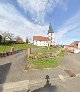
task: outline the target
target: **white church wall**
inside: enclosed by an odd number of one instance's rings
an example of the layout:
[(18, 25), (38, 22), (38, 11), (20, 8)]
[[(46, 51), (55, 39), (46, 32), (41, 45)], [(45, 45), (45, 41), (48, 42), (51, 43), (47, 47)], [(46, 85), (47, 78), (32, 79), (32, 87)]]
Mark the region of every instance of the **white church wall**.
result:
[(37, 45), (37, 43), (34, 39), (33, 44), (34, 45), (38, 46)]
[(55, 45), (54, 37), (54, 33), (48, 33), (48, 37), (51, 41), (51, 45)]
[(48, 42), (46, 41), (36, 41), (34, 40), (33, 44), (37, 46), (48, 46)]

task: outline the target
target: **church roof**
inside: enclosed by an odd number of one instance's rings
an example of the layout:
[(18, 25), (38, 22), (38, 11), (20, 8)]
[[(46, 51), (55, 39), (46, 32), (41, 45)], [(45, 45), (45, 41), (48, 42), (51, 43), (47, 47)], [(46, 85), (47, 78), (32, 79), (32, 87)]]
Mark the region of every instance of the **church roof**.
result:
[(49, 28), (48, 33), (54, 33), (51, 23), (50, 24)]
[(51, 40), (47, 37), (39, 36), (33, 36), (33, 40), (40, 41), (49, 41)]

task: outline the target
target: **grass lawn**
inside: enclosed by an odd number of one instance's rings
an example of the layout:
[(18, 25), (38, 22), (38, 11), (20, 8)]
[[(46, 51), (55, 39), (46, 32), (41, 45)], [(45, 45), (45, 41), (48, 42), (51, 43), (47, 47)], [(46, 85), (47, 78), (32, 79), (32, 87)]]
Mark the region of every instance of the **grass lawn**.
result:
[(60, 53), (55, 56), (56, 57), (49, 58), (51, 57), (45, 58), (34, 58), (36, 59), (32, 58), (30, 58), (26, 61), (28, 61), (28, 65), (26, 69), (38, 69), (51, 68), (55, 67), (61, 64), (60, 63), (58, 60), (58, 59), (63, 57), (69, 52), (66, 50), (62, 50), (61, 52), (61, 48), (56, 47), (58, 48), (50, 47), (49, 50), (45, 49), (40, 49), (33, 52), (33, 55), (39, 55), (40, 52), (40, 56), (42, 53), (44, 55), (49, 53), (50, 52), (56, 53), (58, 52)]
[(14, 47), (15, 50), (23, 50), (28, 48), (32, 48), (36, 47), (30, 44), (16, 44), (14, 45), (0, 45), (0, 52), (5, 52), (10, 51), (10, 48), (13, 47)]
[(63, 57), (70, 52), (67, 50), (65, 50), (61, 52), (57, 55), (60, 57)]
[(42, 54), (46, 54), (50, 52), (56, 52), (60, 49), (59, 48), (49, 47), (49, 51), (46, 47), (46, 49), (41, 49), (37, 50), (34, 52), (33, 53), (33, 54), (37, 54), (41, 53)]
[(51, 68), (58, 66), (60, 63), (56, 58), (44, 58), (40, 59), (29, 59), (28, 61), (29, 65), (28, 69), (38, 69)]

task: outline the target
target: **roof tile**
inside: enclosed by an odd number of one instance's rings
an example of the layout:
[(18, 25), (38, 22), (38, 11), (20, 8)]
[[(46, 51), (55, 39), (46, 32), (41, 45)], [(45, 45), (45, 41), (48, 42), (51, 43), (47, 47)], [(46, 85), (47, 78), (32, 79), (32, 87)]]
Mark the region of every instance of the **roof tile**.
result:
[(47, 37), (39, 36), (33, 36), (33, 40), (40, 41), (49, 41), (51, 40)]

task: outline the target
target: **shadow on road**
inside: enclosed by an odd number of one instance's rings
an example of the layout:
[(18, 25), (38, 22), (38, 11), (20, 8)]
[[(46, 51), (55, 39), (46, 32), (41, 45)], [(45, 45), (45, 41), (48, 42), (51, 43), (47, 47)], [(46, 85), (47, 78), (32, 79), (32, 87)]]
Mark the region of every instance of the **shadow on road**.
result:
[[(53, 87), (49, 82), (49, 78), (50, 79), (48, 75), (47, 74), (45, 79), (47, 80), (45, 85), (43, 86), (45, 87), (42, 87), (31, 92), (58, 92), (57, 89), (58, 88), (54, 85)], [(28, 90), (28, 92), (29, 92), (29, 91)]]
[[(6, 78), (10, 68), (11, 64), (12, 63), (8, 63), (8, 64), (1, 65), (0, 68), (0, 84), (6, 83), (5, 82)], [(3, 92), (3, 86), (0, 85), (0, 92)]]

